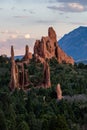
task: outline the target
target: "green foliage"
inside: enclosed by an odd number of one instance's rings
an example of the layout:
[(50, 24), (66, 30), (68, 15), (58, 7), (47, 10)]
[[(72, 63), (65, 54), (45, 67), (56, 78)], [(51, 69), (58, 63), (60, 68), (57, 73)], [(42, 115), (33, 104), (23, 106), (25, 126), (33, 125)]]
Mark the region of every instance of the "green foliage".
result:
[(25, 121), (23, 121), (18, 124), (18, 128), (16, 129), (21, 130), (30, 130), (29, 126), (28, 125)]
[(60, 115), (59, 114), (56, 118), (55, 116), (50, 119), (50, 121), (49, 130), (69, 130), (68, 126), (64, 117)]
[(8, 85), (10, 81), (10, 70), (11, 64), (10, 63), (10, 59), (5, 56), (6, 57), (0, 56), (0, 88), (1, 90), (3, 86), (4, 89), (4, 86), (8, 86)]
[(51, 59), (49, 63), (50, 65), (51, 74), (51, 78), (52, 86), (56, 86), (59, 82), (61, 84), (64, 96), (65, 95), (72, 95), (76, 94), (87, 93), (87, 79), (86, 81), (87, 73), (87, 69), (86, 65), (85, 65), (81, 63), (77, 65), (75, 63), (75, 66), (70, 65), (66, 64), (60, 64), (56, 63), (56, 59)]
[(0, 104), (1, 110), (3, 110), (5, 118), (6, 121), (5, 121), (7, 128), (6, 126), (7, 130), (15, 130), (16, 122), (15, 123), (16, 116), (14, 108), (12, 102), (10, 95), (5, 92), (1, 92), (0, 95)]
[(29, 73), (29, 78), (32, 84), (32, 86), (36, 86), (40, 85), (43, 81), (43, 65), (40, 63), (38, 63), (33, 60), (32, 59), (28, 67)]
[[(33, 58), (27, 67), (26, 64), (24, 67), (28, 69), (29, 73), (30, 88), (27, 92), (20, 89), (21, 90), (16, 90), (12, 92), (11, 93), (9, 89), (10, 75), (10, 60), (7, 64), (6, 61), (0, 62), (0, 130), (52, 130), (83, 130), (82, 127), (86, 128), (87, 126), (87, 100), (85, 100), (82, 96), (82, 99), (73, 99), (74, 95), (78, 96), (78, 94), (85, 94), (86, 97), (87, 95), (87, 65), (79, 64), (75, 64), (74, 66), (65, 64), (58, 64), (56, 59), (54, 58), (49, 61), (49, 62), (51, 74), (51, 79), (52, 87), (48, 89), (47, 89), (36, 87), (37, 86), (41, 85), (43, 82), (43, 66), (41, 63), (37, 63)], [(56, 93), (56, 86), (59, 82), (60, 83), (62, 88), (64, 98), (60, 101), (57, 100)]]
[(0, 111), (0, 130), (7, 130), (6, 121), (4, 113), (1, 109)]

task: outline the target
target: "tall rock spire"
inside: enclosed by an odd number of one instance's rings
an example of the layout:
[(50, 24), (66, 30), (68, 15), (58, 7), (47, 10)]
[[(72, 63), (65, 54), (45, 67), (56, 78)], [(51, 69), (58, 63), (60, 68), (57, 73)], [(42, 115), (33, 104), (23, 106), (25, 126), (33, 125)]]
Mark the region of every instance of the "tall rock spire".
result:
[(14, 49), (12, 45), (11, 47), (11, 62), (15, 61), (14, 60)]
[(25, 50), (25, 60), (29, 60), (29, 49), (28, 45), (26, 45)]
[(54, 31), (53, 27), (49, 27), (48, 31), (48, 35), (50, 38), (51, 39), (55, 42), (57, 41), (57, 38), (55, 30)]
[(60, 100), (63, 98), (62, 93), (61, 87), (60, 84), (57, 84), (56, 90), (57, 94), (57, 99)]
[(15, 63), (14, 56), (14, 49), (12, 45), (11, 48), (11, 77), (10, 86), (11, 90), (12, 90), (18, 87), (18, 69)]
[(32, 59), (32, 53), (29, 52), (29, 48), (27, 44), (25, 47), (25, 54), (23, 58), (23, 60), (29, 62), (30, 59)]

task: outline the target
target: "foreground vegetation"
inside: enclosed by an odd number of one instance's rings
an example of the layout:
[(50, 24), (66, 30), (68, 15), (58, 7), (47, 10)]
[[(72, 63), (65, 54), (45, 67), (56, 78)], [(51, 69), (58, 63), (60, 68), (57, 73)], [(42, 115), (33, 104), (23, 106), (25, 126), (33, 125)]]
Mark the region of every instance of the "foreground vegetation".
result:
[[(50, 60), (49, 62), (51, 73), (51, 79), (52, 87), (49, 89), (37, 88), (36, 86), (40, 85), (42, 83), (43, 79), (43, 65), (34, 61), (34, 58), (30, 63), (28, 67), (27, 65), (29, 72), (29, 79), (31, 83), (29, 87), (31, 90), (27, 92), (25, 92), (22, 90), (15, 90), (14, 92), (10, 92), (9, 88), (10, 76), (10, 70), (11, 66), (10, 61), (8, 58), (4, 58), (0, 57), (0, 130), (52, 130), (85, 130), (87, 127), (87, 100), (84, 100), (84, 98), (71, 100), (74, 96), (75, 95), (83, 95), (87, 96), (87, 65), (85, 65), (81, 63), (77, 65), (76, 63), (74, 66), (70, 65), (62, 64), (58, 64), (56, 60), (54, 59)], [(60, 83), (62, 88), (64, 98), (60, 101), (57, 100), (56, 95), (56, 87), (57, 83)], [(70, 99), (67, 97), (71, 97)]]

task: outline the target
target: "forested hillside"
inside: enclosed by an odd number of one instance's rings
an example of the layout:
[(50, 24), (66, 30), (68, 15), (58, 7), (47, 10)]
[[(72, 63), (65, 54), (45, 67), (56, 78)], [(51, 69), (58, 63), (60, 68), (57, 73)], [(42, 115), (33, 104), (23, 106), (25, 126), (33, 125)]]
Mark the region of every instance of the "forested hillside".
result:
[[(5, 58), (1, 56), (0, 59), (0, 130), (52, 130), (86, 130), (87, 126), (87, 65), (81, 64), (83, 63), (73, 65), (67, 64), (57, 64), (59, 63), (55, 59), (51, 59), (49, 62), (51, 74), (51, 84), (52, 84), (51, 88), (47, 89), (39, 87), (37, 86), (40, 86), (43, 80), (43, 66), (41, 63), (37, 63), (34, 59), (35, 58), (32, 59), (27, 67), (29, 72), (29, 77), (30, 85), (27, 87), (30, 88), (26, 91), (19, 89), (21, 90), (14, 90), (13, 92), (9, 89), (11, 65), (9, 59), (5, 57)], [(63, 99), (59, 101), (57, 100), (56, 87), (56, 86), (59, 82), (61, 85), (62, 90), (63, 94)]]

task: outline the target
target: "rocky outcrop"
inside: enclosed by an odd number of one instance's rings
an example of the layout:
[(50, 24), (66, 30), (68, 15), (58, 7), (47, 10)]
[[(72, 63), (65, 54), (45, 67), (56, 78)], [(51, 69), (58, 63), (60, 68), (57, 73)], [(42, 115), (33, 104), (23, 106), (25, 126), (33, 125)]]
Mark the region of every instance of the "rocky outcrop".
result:
[(11, 47), (11, 77), (10, 86), (11, 90), (13, 90), (17, 88), (26, 89), (26, 88), (29, 84), (29, 80), (28, 75), (29, 77), (28, 72), (28, 70), (24, 67), (27, 66), (26, 62), (25, 61), (19, 62), (16, 63), (14, 59), (14, 50), (12, 45)]
[(36, 40), (34, 48), (34, 55), (36, 59), (41, 60), (42, 63), (43, 60), (41, 59), (47, 60), (45, 59), (50, 59), (54, 57), (56, 58), (59, 63), (67, 63), (74, 64), (74, 62), (73, 58), (72, 58), (68, 56), (67, 57), (67, 53), (66, 55), (65, 52), (58, 46), (56, 33), (55, 32), (53, 28), (51, 26), (48, 30), (48, 36), (46, 37), (42, 37), (42, 39), (40, 40)]
[(24, 61), (28, 61), (28, 63), (31, 58), (32, 60), (32, 53), (29, 52), (29, 48), (28, 45), (26, 45), (25, 50), (25, 54), (23, 58)]
[(63, 98), (62, 93), (61, 87), (60, 84), (57, 84), (56, 90), (57, 94), (57, 99), (60, 100)]
[(50, 74), (50, 68), (47, 62), (44, 62), (44, 72), (43, 70), (44, 74), (43, 72), (44, 76), (44, 83), (43, 81), (44, 88), (48, 88), (51, 87)]

